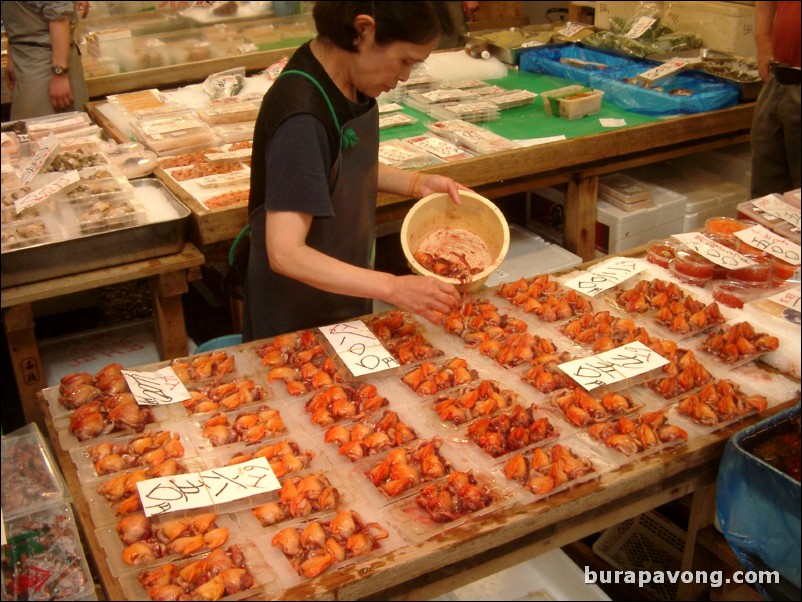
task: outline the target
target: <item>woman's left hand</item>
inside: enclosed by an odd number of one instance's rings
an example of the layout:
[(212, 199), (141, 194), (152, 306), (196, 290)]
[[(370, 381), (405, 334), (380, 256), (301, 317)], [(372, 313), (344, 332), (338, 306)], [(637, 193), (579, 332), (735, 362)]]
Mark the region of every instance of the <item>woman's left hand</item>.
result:
[(415, 175), (420, 177), (413, 189), (413, 195), (417, 198), (421, 198), (434, 193), (448, 193), (455, 204), (461, 205), (462, 201), (458, 191), (461, 190), (471, 190), (448, 177), (435, 174), (426, 174), (416, 173)]

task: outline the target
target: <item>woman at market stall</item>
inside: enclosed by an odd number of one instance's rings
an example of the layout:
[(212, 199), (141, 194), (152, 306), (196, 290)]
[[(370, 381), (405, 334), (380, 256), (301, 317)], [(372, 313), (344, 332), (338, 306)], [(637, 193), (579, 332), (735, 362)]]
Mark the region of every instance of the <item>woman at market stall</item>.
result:
[(412, 275), (399, 276), (372, 270), (375, 241), (375, 209), (378, 190), (416, 198), (444, 191), (459, 205), (459, 184), (444, 176), (403, 171), (378, 163), (378, 111), (375, 98), (409, 78), (413, 65), (424, 60), (436, 48), (442, 33), (453, 33), (453, 25), (441, 2), (317, 2), (312, 10), (318, 36), (297, 50), (265, 96), (255, 127), (249, 207), (250, 243), (244, 295), (243, 340), (248, 341), (345, 320), (371, 313), (374, 298), (435, 321), (435, 312), (450, 312), (459, 305), (459, 293), (455, 287), (431, 277)]

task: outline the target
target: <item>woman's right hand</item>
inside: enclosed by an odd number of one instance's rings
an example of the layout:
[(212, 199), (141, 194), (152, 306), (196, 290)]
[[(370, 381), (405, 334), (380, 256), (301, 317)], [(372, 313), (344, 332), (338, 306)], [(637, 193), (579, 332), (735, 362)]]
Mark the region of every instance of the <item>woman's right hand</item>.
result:
[(392, 295), (386, 301), (399, 308), (419, 315), (436, 325), (440, 322), (439, 317), (443, 314), (448, 314), (459, 308), (461, 301), (461, 296), (456, 286), (442, 281), (436, 278), (414, 275), (396, 276), (396, 284)]

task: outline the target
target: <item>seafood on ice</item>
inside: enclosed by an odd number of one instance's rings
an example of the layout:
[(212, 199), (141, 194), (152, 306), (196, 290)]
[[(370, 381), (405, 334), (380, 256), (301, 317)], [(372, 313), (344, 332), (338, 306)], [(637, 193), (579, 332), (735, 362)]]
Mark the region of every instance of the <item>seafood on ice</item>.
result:
[(426, 511), (434, 522), (441, 523), (450, 522), (488, 507), (500, 499), (500, 495), (487, 485), (479, 483), (472, 472), (454, 471), (443, 478), (422, 488), (415, 498), (416, 505)]
[(168, 460), (183, 457), (185, 452), (179, 433), (171, 431), (147, 431), (126, 440), (106, 441), (89, 446), (86, 453), (93, 464), (95, 472), (98, 476), (116, 473), (121, 471), (139, 467), (154, 467)]
[(638, 326), (632, 319), (613, 316), (609, 311), (603, 310), (593, 314), (587, 313), (572, 319), (561, 327), (561, 332), (570, 339), (581, 345), (592, 349), (596, 354), (611, 350), (625, 344), (638, 341), (646, 344), (651, 337), (645, 328)]
[[(497, 344), (509, 335), (526, 331), (528, 327), (526, 323), (521, 320), (499, 312), (499, 308), (487, 299), (469, 296), (459, 310), (441, 316), (441, 322), (446, 332), (460, 337), (469, 347), (474, 348), (478, 347), (480, 352), (486, 355), (492, 356), (489, 348)], [(483, 348), (482, 343), (487, 343), (488, 349)]]
[(197, 355), (186, 358), (173, 359), (170, 365), (180, 380), (186, 384), (223, 376), (235, 371), (235, 357), (222, 350), (216, 350), (209, 354)]
[(225, 465), (234, 465), (260, 457), (266, 458), (276, 477), (280, 479), (288, 475), (307, 468), (315, 456), (315, 452), (308, 450), (302, 450), (298, 443), (292, 439), (285, 439), (260, 447), (254, 451), (243, 451), (235, 453)]
[(356, 422), (348, 424), (335, 424), (328, 428), (324, 435), (324, 440), (337, 446), (339, 454), (354, 462), (366, 457), (380, 453), (388, 449), (408, 444), (418, 437), (414, 429), (401, 420), (396, 412), (391, 410), (385, 410), (381, 417), (374, 422)]
[(699, 361), (693, 351), (679, 347), (676, 342), (665, 339), (651, 339), (646, 345), (670, 362), (661, 368), (662, 375), (645, 383), (650, 388), (665, 399), (671, 399), (679, 395), (711, 382), (713, 378), (709, 372)]
[(557, 366), (577, 358), (567, 352), (560, 352), (551, 354), (547, 353), (538, 356), (530, 361), (530, 366), (520, 378), (543, 393), (550, 393), (556, 390), (565, 388), (570, 389), (578, 387), (577, 383)]
[(740, 386), (736, 383), (727, 379), (720, 379), (708, 383), (695, 392), (684, 395), (678, 400), (676, 407), (677, 412), (688, 417), (696, 423), (710, 427), (717, 427), (722, 423), (743, 417), (750, 414), (763, 412), (768, 406), (768, 401), (765, 396), (758, 394), (750, 395), (741, 390)]
[(764, 353), (777, 350), (779, 346), (779, 338), (763, 332), (757, 332), (750, 322), (744, 321), (735, 324), (727, 328), (720, 328), (706, 336), (701, 344), (702, 350), (715, 356), (721, 361), (728, 364), (732, 364), (752, 359)]
[(551, 403), (562, 411), (566, 419), (575, 426), (583, 427), (593, 423), (605, 421), (615, 416), (619, 416), (633, 412), (641, 406), (634, 402), (629, 394), (624, 392), (607, 392), (598, 397), (592, 395), (583, 389), (579, 388), (558, 390), (551, 396)]
[(141, 433), (147, 425), (155, 421), (151, 408), (139, 406), (131, 392), (126, 392), (95, 399), (85, 403), (71, 413), (68, 429), (78, 440), (83, 441), (113, 432), (131, 430)]
[(384, 345), (388, 352), (403, 366), (417, 361), (430, 359), (444, 355), (443, 351), (433, 346), (420, 331), (417, 323), (404, 312), (396, 311), (391, 311), (375, 317), (366, 323), (369, 328)]
[(112, 476), (105, 480), (97, 487), (96, 492), (111, 503), (117, 516), (122, 516), (142, 510), (142, 508), (136, 483), (154, 478), (172, 476), (189, 472), (184, 464), (173, 459), (169, 459), (153, 467), (141, 468), (128, 472), (121, 472)]
[(580, 457), (569, 447), (558, 443), (545, 447), (537, 447), (527, 452), (516, 454), (506, 462), (503, 470), (506, 477), (511, 480), (516, 481), (535, 495), (546, 495), (565, 485), (582, 478), (597, 471), (589, 457)]
[(329, 520), (320, 519), (308, 523), (303, 528), (291, 526), (281, 530), (272, 537), (271, 544), (282, 552), (298, 575), (308, 578), (315, 578), (331, 567), (351, 558), (362, 557), (382, 547), (381, 541), (389, 536), (387, 529), (378, 523), (374, 522), (367, 523), (357, 512), (349, 509), (342, 509)]
[(221, 384), (198, 386), (188, 390), (190, 398), (182, 402), (188, 413), (194, 414), (233, 410), (247, 404), (264, 401), (268, 398), (267, 390), (250, 378), (242, 378)]
[(489, 379), (484, 379), (478, 382), (461, 387), (453, 391), (444, 393), (436, 397), (431, 404), (432, 410), (436, 412), (442, 421), (459, 425), (479, 417), (490, 416), (501, 410), (512, 407), (519, 399), (518, 394), (507, 388), (500, 382)]
[(665, 410), (659, 410), (642, 414), (631, 418), (624, 416), (615, 420), (594, 424), (587, 429), (589, 435), (594, 439), (626, 455), (633, 455), (655, 447), (687, 440), (688, 436), (687, 432), (680, 427), (667, 422)]
[(401, 381), (421, 397), (425, 397), (446, 389), (466, 384), (478, 378), (478, 371), (469, 367), (466, 359), (457, 357), (440, 364), (429, 361), (422, 362), (401, 377)]

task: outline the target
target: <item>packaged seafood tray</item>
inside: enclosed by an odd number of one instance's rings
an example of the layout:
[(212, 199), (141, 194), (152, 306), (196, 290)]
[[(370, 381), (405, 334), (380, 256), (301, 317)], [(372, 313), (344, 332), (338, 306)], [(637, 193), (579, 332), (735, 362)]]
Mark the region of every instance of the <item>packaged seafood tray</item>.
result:
[(520, 492), (492, 475), (475, 473), (471, 468), (453, 472), (427, 485), (416, 493), (389, 505), (383, 510), (391, 522), (409, 543), (416, 544), (453, 529), (462, 528), (470, 528), (471, 522), (519, 502), (522, 498)]
[(524, 453), (530, 448), (549, 444), (576, 431), (576, 428), (566, 422), (552, 412), (541, 410), (538, 403), (525, 405), (517, 403), (510, 408), (499, 412), (492, 416), (481, 417), (463, 425), (447, 438), (455, 445), (466, 449), (466, 453), (473, 453), (478, 458), (475, 466), (484, 466), (490, 469), (493, 465), (503, 462), (514, 453)]
[(185, 424), (178, 422), (164, 423), (157, 429), (151, 429), (135, 435), (122, 435), (72, 448), (69, 453), (82, 483), (89, 483), (116, 473), (138, 469), (148, 469), (159, 465), (167, 461), (178, 462), (198, 456), (194, 440)]
[(392, 409), (384, 409), (380, 415), (376, 414), (373, 418), (334, 424), (323, 433), (323, 439), (326, 444), (325, 452), (334, 465), (345, 466), (382, 453), (388, 450), (406, 445), (428, 434), (416, 424), (414, 410), (405, 407), (398, 412)]
[(307, 470), (282, 478), (280, 489), (254, 499), (248, 510), (241, 511), (238, 516), (244, 531), (256, 535), (268, 535), (276, 533), (288, 524), (298, 520), (318, 518), (361, 502), (358, 491), (349, 484), (345, 475), (330, 466), (318, 472)]
[(690, 438), (699, 435), (696, 429), (688, 430), (668, 420), (665, 408), (651, 412), (642, 412), (631, 416), (594, 424), (578, 434), (579, 437), (593, 445), (601, 446), (623, 457), (621, 465), (635, 462), (643, 458), (683, 444)]
[(86, 112), (78, 111), (64, 113), (29, 119), (25, 120), (27, 131), (32, 140), (38, 140), (46, 137), (50, 134), (60, 134), (74, 130), (78, 130), (93, 125), (89, 116)]
[[(603, 193), (613, 200), (618, 202), (613, 204), (627, 210), (627, 208), (638, 203), (638, 207), (645, 206), (652, 206), (652, 187), (645, 183), (620, 172), (605, 176), (599, 179), (599, 193)], [(650, 205), (640, 205), (646, 202)]]
[(402, 366), (439, 357), (444, 355), (444, 351), (433, 344), (430, 339), (429, 328), (416, 320), (411, 314), (396, 310), (392, 310), (374, 316), (365, 323), (385, 347), (389, 353), (395, 357)]
[(571, 120), (577, 119), (590, 115), (598, 114), (601, 110), (602, 97), (604, 96), (604, 91), (577, 85), (573, 85), (540, 93), (546, 114)]
[(396, 500), (412, 496), (427, 484), (436, 480), (456, 470), (466, 470), (472, 466), (473, 456), (438, 435), (427, 439), (414, 441), (407, 446), (395, 448), (357, 462), (348, 472), (348, 480), (354, 487), (358, 487), (362, 498), (369, 501), (379, 509)]
[(597, 480), (604, 474), (618, 468), (620, 464), (620, 458), (615, 458), (609, 451), (596, 447), (591, 447), (576, 434), (549, 445), (536, 447), (525, 452), (513, 455), (491, 473), (499, 482), (514, 485), (521, 495), (521, 503), (530, 504), (541, 501), (584, 483)]
[(496, 95), (492, 89), (488, 96), (488, 101), (499, 107), (499, 109), (504, 110), (521, 107), (528, 105), (533, 104), (537, 94), (526, 90), (510, 90)]
[(674, 341), (662, 339), (654, 339), (647, 344), (648, 346), (670, 362), (660, 368), (659, 375), (652, 379), (645, 382), (645, 385), (659, 396), (668, 402), (680, 395), (693, 392), (713, 381), (713, 377), (706, 367), (699, 360), (693, 350), (678, 346)]
[(456, 161), (473, 157), (474, 155), (464, 149), (449, 141), (437, 136), (429, 134), (418, 135), (401, 140), (405, 143), (419, 150), (430, 154), (442, 161)]
[(310, 427), (329, 428), (331, 425), (355, 420), (370, 421), (376, 420), (382, 411), (389, 406), (390, 401), (373, 382), (346, 381), (342, 383), (330, 385), (317, 391), (305, 402), (303, 408)]
[[(195, 599), (224, 600), (238, 600), (248, 598), (258, 598), (275, 587), (276, 575), (257, 547), (250, 542), (221, 547), (188, 560), (174, 563), (167, 562), (147, 569), (131, 571), (120, 577), (119, 581), (126, 599), (133, 600), (160, 600), (169, 597), (185, 596)], [(192, 579), (188, 581), (178, 576), (192, 573)], [(194, 565), (191, 570), (186, 570), (190, 565)]]
[(101, 233), (112, 230), (137, 226), (145, 223), (145, 209), (136, 198), (119, 198), (107, 200), (95, 200), (87, 196), (88, 200), (71, 202), (67, 202), (62, 208), (61, 214), (64, 218), (64, 227), (69, 238)]
[(387, 99), (393, 102), (405, 103), (409, 92), (424, 92), (432, 89), (440, 84), (440, 80), (424, 73), (417, 72), (410, 75), (409, 79), (404, 82), (399, 82), (394, 89), (387, 93)]
[(105, 556), (112, 575), (119, 578), (132, 570), (145, 570), (159, 564), (189, 557), (194, 557), (224, 546), (241, 545), (249, 539), (232, 514), (219, 514), (201, 509), (190, 511), (184, 511), (148, 517), (141, 513), (130, 514), (119, 519), (116, 524), (98, 528), (95, 533)]
[(43, 173), (61, 172), (75, 170), (81, 171), (88, 168), (104, 166), (108, 167), (110, 163), (108, 156), (103, 152), (87, 152), (82, 149), (58, 152), (47, 166), (43, 169)]
[(497, 380), (481, 378), (469, 384), (448, 390), (430, 397), (423, 402), (424, 410), (434, 426), (450, 430), (470, 422), (478, 418), (491, 417), (502, 411), (510, 409), (523, 401), (522, 396), (503, 382)]
[(209, 468), (216, 468), (233, 465), (263, 457), (267, 460), (277, 479), (283, 479), (288, 476), (307, 470), (317, 472), (331, 468), (332, 464), (323, 452), (320, 444), (315, 438), (306, 436), (302, 433), (295, 433), (261, 445), (251, 445), (244, 443), (237, 444), (204, 454), (204, 460)]
[(3, 600), (66, 600), (96, 599), (93, 579), (82, 547), (80, 535), (70, 503), (60, 501), (11, 517), (5, 515), (5, 542), (2, 547), (3, 558), (2, 567), (3, 576), (2, 595)]
[(399, 140), (390, 140), (379, 143), (379, 161), (385, 164), (393, 166), (402, 169), (417, 169), (431, 165), (442, 164), (443, 160), (425, 151), (416, 148)]
[(257, 116), (261, 105), (261, 101), (250, 101), (252, 102), (233, 103), (196, 109), (195, 112), (200, 119), (208, 124), (213, 126), (245, 122), (255, 122)]
[(160, 156), (176, 152), (182, 149), (200, 147), (210, 147), (218, 144), (219, 140), (211, 128), (207, 124), (196, 117), (189, 115), (171, 115), (167, 117), (162, 116), (137, 122), (132, 125), (133, 131), (138, 140)]
[(44, 219), (37, 218), (30, 219), (21, 219), (2, 225), (1, 234), (2, 252), (25, 249), (50, 242), (53, 238), (50, 228)]
[(327, 346), (323, 335), (312, 329), (279, 335), (265, 342), (253, 343), (243, 346), (246, 357), (255, 368), (254, 372), (262, 374), (273, 388), (279, 401), (302, 397), (336, 383), (342, 383), (349, 373), (344, 364)]
[(224, 377), (236, 377), (253, 372), (250, 365), (245, 356), (245, 352), (243, 346), (234, 346), (233, 348), (219, 349), (206, 353), (196, 354), (182, 358), (174, 358), (165, 364), (170, 366), (185, 386), (195, 386), (207, 384), (216, 381)]
[(427, 124), (428, 130), (435, 135), (460, 145), (478, 154), (486, 154), (519, 148), (516, 143), (487, 129), (465, 120), (459, 119), (448, 119)]
[(526, 314), (535, 316), (539, 322), (554, 323), (572, 318), (582, 314), (592, 312), (594, 308), (592, 299), (573, 289), (568, 289), (547, 275), (540, 275), (533, 277), (520, 279), (499, 285), (496, 290), (496, 296), (507, 301), (521, 310)]
[(90, 514), (96, 528), (114, 525), (124, 516), (143, 512), (142, 502), (138, 492), (137, 483), (153, 478), (168, 476), (178, 476), (205, 470), (206, 465), (202, 458), (197, 456), (190, 458), (170, 459), (154, 466), (142, 467), (112, 474), (82, 484), (82, 493), (88, 504)]
[(610, 391), (601, 393), (595, 392), (589, 392), (580, 388), (558, 390), (551, 394), (550, 399), (551, 408), (559, 412), (568, 423), (580, 428), (587, 427), (597, 423), (633, 414), (645, 406), (651, 397), (643, 395), (643, 389), (637, 387), (621, 392)]
[(230, 449), (231, 444), (242, 443), (253, 445), (259, 444), (264, 445), (276, 439), (304, 432), (305, 427), (294, 411), (289, 411), (288, 406), (269, 402), (252, 407), (228, 412), (218, 412), (208, 416), (191, 417), (186, 420), (192, 435), (197, 442), (197, 449), (202, 456), (216, 448)]
[(496, 104), (487, 100), (480, 100), (478, 101), (470, 101), (455, 103), (446, 103), (434, 105), (428, 109), (427, 114), (438, 120), (447, 120), (458, 119), (473, 123), (485, 122), (498, 120), (500, 116), (500, 107)]
[(3, 253), (2, 266), (2, 288), (9, 287), (79, 273), (179, 252), (184, 247), (184, 232), (187, 220), (191, 212), (173, 196), (161, 182), (153, 178), (141, 178), (132, 182), (135, 195), (146, 208), (147, 223), (139, 223), (126, 227), (65, 239), (63, 235), (44, 244)]
[(533, 387), (543, 395), (548, 395), (559, 389), (573, 389), (579, 387), (578, 383), (559, 368), (561, 364), (575, 360), (581, 357), (566, 351), (558, 351), (558, 353), (541, 355), (534, 359), (524, 368), (520, 377), (522, 381)]
[(779, 347), (779, 338), (764, 332), (759, 332), (748, 320), (731, 324), (725, 324), (696, 337), (694, 348), (698, 350), (702, 359), (706, 362), (710, 361), (729, 368), (734, 368), (757, 359), (766, 354), (776, 351)]
[(462, 357), (452, 357), (447, 359), (434, 361), (423, 361), (412, 368), (404, 371), (399, 379), (408, 390), (416, 395), (421, 399), (454, 387), (465, 385), (479, 378), (479, 372)]
[(215, 134), (225, 143), (232, 143), (253, 140), (255, 125), (255, 121), (251, 122), (244, 122), (218, 125), (214, 127)]
[(190, 193), (198, 195), (200, 199), (205, 200), (211, 193), (207, 190), (212, 182), (211, 178), (217, 178), (218, 182), (214, 182), (217, 188), (224, 186), (239, 186), (250, 181), (250, 170), (246, 165), (239, 161), (227, 163), (214, 164), (205, 160), (188, 166), (177, 167), (168, 169), (164, 172), (179, 185)]
[(218, 378), (214, 378), (204, 383), (194, 384), (186, 387), (190, 397), (181, 403), (169, 404), (167, 407), (174, 418), (182, 418), (190, 416), (207, 415), (221, 411), (246, 410), (272, 401), (275, 397), (273, 390), (259, 375), (237, 374), (231, 374)]
[(133, 187), (124, 176), (113, 177), (110, 172), (108, 177), (81, 178), (75, 187), (71, 187), (65, 192), (59, 192), (57, 201), (73, 204), (91, 202), (117, 203), (133, 199)]
[(90, 153), (107, 152), (109, 144), (103, 139), (104, 130), (98, 126), (94, 126), (85, 130), (80, 130), (74, 135), (70, 132), (64, 135), (59, 135), (60, 141), (60, 148), (65, 151), (74, 151), (81, 149)]
[[(274, 534), (256, 538), (255, 543), (276, 572), (281, 589), (285, 589), (304, 583), (321, 575), (341, 570), (362, 562), (371, 562), (381, 556), (388, 555), (405, 545), (404, 540), (383, 514), (366, 504), (358, 504), (311, 520), (303, 519), (295, 521)], [(322, 554), (308, 554), (309, 549), (320, 547), (326, 551)]]
[(165, 104), (164, 95), (156, 88), (151, 89), (112, 95), (107, 96), (107, 101), (113, 105), (132, 115), (135, 111), (159, 107)]
[(651, 337), (650, 331), (639, 325), (632, 319), (618, 315), (619, 311), (602, 309), (593, 313), (588, 312), (555, 325), (568, 343), (577, 347), (596, 354), (604, 352), (634, 341), (648, 341)]
[(717, 301), (705, 304), (676, 283), (658, 279), (642, 280), (630, 288), (628, 283), (611, 289), (606, 298), (611, 306), (631, 316), (635, 316), (638, 321), (646, 320), (648, 331), (655, 336), (674, 339), (680, 341), (706, 331), (725, 322)]
[(471, 89), (449, 88), (436, 88), (426, 91), (409, 91), (406, 96), (405, 104), (412, 108), (425, 113), (432, 109), (433, 106), (439, 104), (460, 102), (474, 100), (476, 97)]
[(682, 395), (667, 409), (667, 416), (673, 422), (687, 430), (696, 429), (704, 433), (713, 432), (734, 424), (749, 416), (762, 413), (766, 408), (775, 406), (780, 402), (773, 397), (764, 395), (751, 388), (743, 387), (730, 379), (716, 379), (693, 392)]
[(703, 72), (718, 80), (736, 85), (739, 89), (741, 102), (756, 100), (762, 87), (762, 81), (759, 74), (757, 65), (754, 59), (739, 56), (723, 51), (706, 48), (700, 48), (669, 53), (649, 55), (648, 59), (664, 62), (674, 61), (678, 58), (699, 59), (692, 63), (689, 69)]
[(44, 438), (35, 423), (31, 423), (2, 437), (2, 491), (0, 491), (4, 518), (9, 519), (27, 512), (36, 506), (71, 497)]
[(393, 113), (388, 115), (380, 116), (379, 121), (379, 129), (382, 130), (394, 127), (410, 125), (417, 123), (417, 119), (404, 113)]

